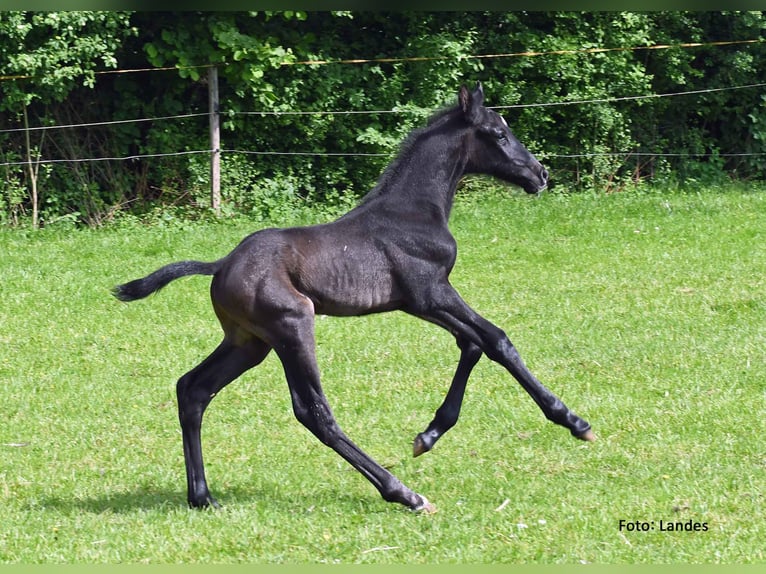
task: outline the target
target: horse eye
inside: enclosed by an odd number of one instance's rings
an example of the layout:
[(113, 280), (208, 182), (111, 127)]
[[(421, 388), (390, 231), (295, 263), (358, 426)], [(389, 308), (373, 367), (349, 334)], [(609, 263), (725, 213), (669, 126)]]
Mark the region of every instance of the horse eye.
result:
[(509, 139), (505, 130), (498, 128), (490, 128), (482, 131), (482, 135), (493, 140), (499, 144), (502, 145), (506, 144), (509, 140)]

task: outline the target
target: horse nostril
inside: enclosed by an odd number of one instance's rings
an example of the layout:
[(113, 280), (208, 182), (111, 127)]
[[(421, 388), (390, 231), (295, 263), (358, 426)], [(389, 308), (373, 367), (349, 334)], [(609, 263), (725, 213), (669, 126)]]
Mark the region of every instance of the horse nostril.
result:
[(542, 168), (540, 175), (540, 176), (543, 181), (547, 181), (549, 176), (548, 171), (544, 168)]

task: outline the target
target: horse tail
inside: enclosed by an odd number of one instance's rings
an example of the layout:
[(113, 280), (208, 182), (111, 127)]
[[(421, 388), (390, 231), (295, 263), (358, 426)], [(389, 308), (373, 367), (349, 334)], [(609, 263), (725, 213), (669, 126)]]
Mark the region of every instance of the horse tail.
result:
[(162, 288), (175, 279), (191, 275), (214, 275), (221, 268), (223, 260), (212, 262), (190, 261), (175, 262), (162, 267), (144, 278), (134, 280), (115, 287), (111, 293), (118, 299), (126, 302), (144, 298)]

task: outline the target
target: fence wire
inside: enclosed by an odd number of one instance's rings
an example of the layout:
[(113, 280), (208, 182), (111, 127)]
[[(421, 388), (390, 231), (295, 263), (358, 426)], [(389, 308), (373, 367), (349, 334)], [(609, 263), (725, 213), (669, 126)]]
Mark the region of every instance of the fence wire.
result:
[[(78, 158), (64, 159), (37, 159), (32, 161), (35, 165), (44, 164), (122, 161), (212, 153), (272, 156), (355, 157), (393, 157), (392, 153), (320, 152), (310, 151), (284, 152), (265, 150), (202, 149), (174, 152), (130, 155), (121, 157)], [(657, 94), (647, 94), (628, 96), (489, 106), (490, 109), (499, 110), (536, 108), (623, 102), (670, 97), (677, 97), (766, 87), (765, 83), (760, 83)], [(730, 41), (668, 45), (639, 46), (623, 48), (594, 48), (575, 50), (564, 50), (463, 56), (456, 59), (474, 59), (554, 55), (591, 54), (621, 51), (654, 50), (761, 43), (765, 40), (760, 38), (752, 40)], [(371, 110), (308, 110), (220, 111), (221, 116), (251, 116), (255, 117), (280, 116), (298, 116), (410, 114), (429, 113), (429, 109), (407, 108)], [(123, 124), (177, 120), (209, 116), (209, 112), (193, 112), (179, 115), (72, 124), (2, 129), (0, 134), (54, 130), (88, 128)], [(691, 153), (678, 154), (642, 152), (615, 152), (611, 153), (559, 154), (539, 155), (550, 158), (625, 157), (634, 156), (669, 157), (744, 157), (762, 156), (766, 153), (695, 154)], [(438, 57), (414, 57), (410, 58), (388, 58), (291, 62), (290, 65), (358, 64), (378, 62), (411, 62), (446, 59)], [(101, 74), (149, 72), (177, 70), (176, 67), (124, 70), (111, 70), (95, 72)], [(30, 165), (30, 160), (0, 162), (0, 167)], [(29, 76), (1, 76), (0, 81), (24, 78)], [(210, 68), (210, 65), (184, 67), (187, 68)]]

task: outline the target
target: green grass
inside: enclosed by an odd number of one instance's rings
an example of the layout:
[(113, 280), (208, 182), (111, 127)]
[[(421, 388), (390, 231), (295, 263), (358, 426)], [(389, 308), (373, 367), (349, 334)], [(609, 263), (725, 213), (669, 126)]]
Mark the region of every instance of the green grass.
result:
[[(766, 193), (738, 190), (702, 192), (527, 197), (503, 192), (459, 198), (451, 225), (461, 247), (453, 281), (469, 303), (507, 331), (533, 372), (572, 408), (592, 423), (599, 441), (585, 445), (550, 423), (504, 370), (483, 358), (472, 375), (460, 423), (428, 454), (413, 460), (410, 441), (426, 426), (443, 397), (457, 360), (457, 349), (447, 332), (399, 313), (352, 319), (317, 318), (318, 355), (326, 392), (342, 426), (358, 444), (438, 507), (436, 515), (419, 516), (381, 500), (372, 486), (294, 420), (280, 366), (274, 356), (219, 394), (206, 415), (203, 439), (210, 487), (225, 507), (219, 512), (190, 511), (185, 505), (185, 478), (174, 396), (176, 379), (217, 345), (220, 333), (208, 301), (208, 277), (179, 280), (151, 299), (124, 306), (109, 296), (110, 287), (180, 258), (219, 258), (253, 228), (241, 221), (30, 233), (0, 230), (0, 379), (4, 393), (0, 430), (0, 562), (53, 562), (526, 563), (763, 563), (766, 386)], [(659, 520), (706, 523), (705, 532), (660, 532)], [(619, 520), (655, 522), (650, 532), (620, 531)]]

